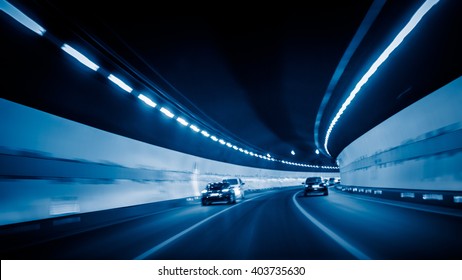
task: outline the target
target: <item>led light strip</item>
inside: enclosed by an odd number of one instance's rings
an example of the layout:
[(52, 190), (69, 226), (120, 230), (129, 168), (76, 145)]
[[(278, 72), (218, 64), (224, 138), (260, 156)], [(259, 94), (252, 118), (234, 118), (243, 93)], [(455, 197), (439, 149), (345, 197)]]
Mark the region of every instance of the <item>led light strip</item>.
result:
[(331, 155), (328, 149), (328, 144), (330, 135), (335, 125), (338, 121), (343, 113), (346, 109), (351, 103), (361, 88), (385, 61), (389, 56), (402, 42), (405, 38), (415, 27), (420, 21), (423, 17), (433, 6), (439, 2), (439, 0), (427, 0), (416, 12), (405, 26), (399, 33), (391, 43), (373, 64), (370, 68), (360, 80), (356, 85), (331, 122), (325, 136), (324, 148), (327, 154)]

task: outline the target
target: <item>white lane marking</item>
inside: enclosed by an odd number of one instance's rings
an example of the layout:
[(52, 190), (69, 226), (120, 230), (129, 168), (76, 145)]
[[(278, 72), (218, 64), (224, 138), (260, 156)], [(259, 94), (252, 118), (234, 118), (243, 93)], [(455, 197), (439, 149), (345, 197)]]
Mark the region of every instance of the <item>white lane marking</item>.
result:
[(296, 192), (292, 198), (295, 205), (301, 213), (315, 225), (336, 242), (345, 249), (351, 254), (357, 258), (363, 260), (369, 260), (370, 258), (359, 250), (350, 244), (331, 230), (316, 219), (302, 208), (295, 198), (296, 196), (299, 192)]
[(251, 201), (264, 195), (266, 194), (262, 194), (262, 195), (257, 196), (250, 199), (246, 199), (240, 203), (237, 204), (227, 208), (199, 222), (188, 228), (177, 234), (157, 245), (153, 247), (147, 251), (134, 258), (136, 260), (141, 260), (145, 259), (151, 255), (155, 253), (171, 243), (188, 233), (201, 225), (209, 221), (215, 217), (227, 211), (231, 210), (231, 209), (249, 201)]

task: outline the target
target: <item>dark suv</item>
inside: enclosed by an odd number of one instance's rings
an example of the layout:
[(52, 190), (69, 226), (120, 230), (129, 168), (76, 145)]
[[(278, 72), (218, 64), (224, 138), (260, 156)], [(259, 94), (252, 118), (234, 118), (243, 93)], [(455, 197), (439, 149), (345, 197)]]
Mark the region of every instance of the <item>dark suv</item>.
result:
[(301, 184), (305, 184), (304, 191), (304, 196), (306, 196), (310, 193), (321, 193), (325, 196), (329, 195), (328, 194), (328, 188), (321, 177), (309, 177)]
[(209, 205), (214, 202), (226, 202), (230, 204), (236, 203), (236, 201), (244, 199), (244, 193), (242, 189), (238, 186), (233, 186), (229, 183), (225, 181), (226, 182), (219, 182), (209, 183), (201, 193), (202, 195), (201, 200), (201, 204), (204, 206)]

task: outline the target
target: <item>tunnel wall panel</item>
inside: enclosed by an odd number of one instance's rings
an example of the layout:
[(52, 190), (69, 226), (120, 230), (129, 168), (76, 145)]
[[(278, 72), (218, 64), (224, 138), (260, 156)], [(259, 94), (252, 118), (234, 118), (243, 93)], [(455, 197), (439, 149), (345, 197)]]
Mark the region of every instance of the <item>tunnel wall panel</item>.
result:
[(308, 176), (337, 177), (338, 173), (291, 172), (247, 167), (201, 158), (152, 145), (94, 128), (2, 99), (0, 99), (0, 225), (30, 221), (65, 215), (69, 215), (170, 200), (196, 198), (207, 183), (220, 180), (224, 177), (241, 177), (246, 184), (245, 189), (252, 190), (299, 185)]
[(346, 147), (339, 155), (337, 159), (339, 164), (342, 184), (349, 186), (447, 191), (462, 191), (462, 112), (461, 108), (462, 100), (462, 76), (450, 83), (401, 111), (383, 122), (366, 133)]

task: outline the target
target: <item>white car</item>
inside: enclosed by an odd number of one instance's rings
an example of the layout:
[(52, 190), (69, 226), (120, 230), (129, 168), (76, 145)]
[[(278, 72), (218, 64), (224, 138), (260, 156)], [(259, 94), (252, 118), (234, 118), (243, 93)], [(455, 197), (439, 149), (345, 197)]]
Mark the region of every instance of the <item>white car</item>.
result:
[(238, 198), (244, 199), (245, 197), (244, 192), (245, 194), (245, 192), (243, 188), (245, 184), (240, 178), (236, 177), (231, 177), (233, 178), (225, 178), (221, 181), (229, 184), (231, 188), (233, 188), (235, 193)]
[(202, 206), (209, 205), (216, 202), (225, 202), (229, 204), (233, 204), (240, 200), (244, 200), (244, 190), (241, 188), (244, 184), (240, 178), (227, 178), (219, 182), (215, 182), (207, 184), (207, 185), (201, 193), (202, 195), (201, 202)]

